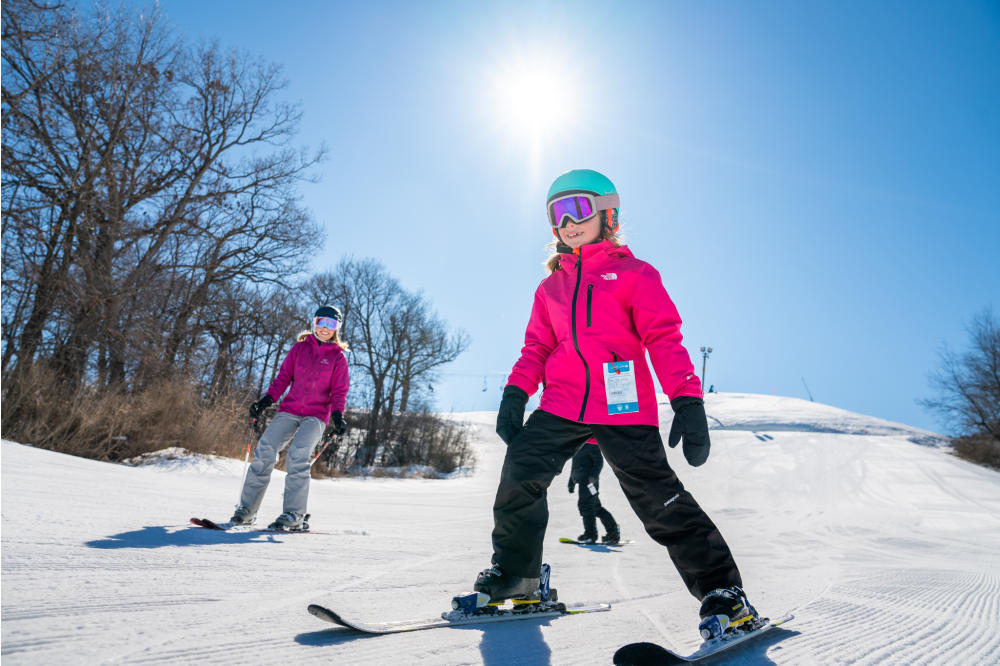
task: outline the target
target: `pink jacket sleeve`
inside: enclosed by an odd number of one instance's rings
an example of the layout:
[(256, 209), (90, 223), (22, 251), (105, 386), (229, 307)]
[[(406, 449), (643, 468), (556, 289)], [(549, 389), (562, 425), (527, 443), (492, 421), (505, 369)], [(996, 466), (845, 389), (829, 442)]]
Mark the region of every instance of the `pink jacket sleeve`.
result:
[(349, 388), (349, 372), (347, 359), (344, 355), (340, 355), (333, 372), (333, 387), (331, 391), (331, 412), (336, 411), (343, 413), (346, 403), (346, 398)]
[(525, 342), (518, 360), (515, 364), (508, 378), (508, 385), (514, 385), (525, 391), (529, 397), (535, 393), (544, 378), (544, 370), (546, 361), (558, 343), (550, 321), (543, 288), (540, 284), (536, 290), (533, 306), (525, 334)]
[(295, 356), (298, 354), (298, 344), (292, 346), (292, 348), (282, 363), (278, 373), (272, 381), (266, 393), (276, 402), (280, 401), (282, 396), (288, 388), (294, 377)]
[(633, 297), (632, 308), (635, 327), (649, 354), (652, 365), (663, 390), (671, 400), (681, 396), (703, 397), (700, 381), (695, 372), (687, 350), (682, 344), (681, 319), (675, 306), (664, 288), (659, 273), (648, 265), (642, 274)]

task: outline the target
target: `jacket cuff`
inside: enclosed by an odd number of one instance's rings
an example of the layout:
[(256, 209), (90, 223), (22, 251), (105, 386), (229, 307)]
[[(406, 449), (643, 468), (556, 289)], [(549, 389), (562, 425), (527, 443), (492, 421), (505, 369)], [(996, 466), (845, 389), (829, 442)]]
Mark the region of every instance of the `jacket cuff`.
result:
[(536, 392), (538, 387), (537, 383), (533, 386), (521, 377), (515, 375), (509, 376), (507, 387), (514, 386), (522, 390), (526, 395), (529, 398)]
[(518, 386), (512, 384), (508, 384), (503, 391), (503, 398), (514, 397), (526, 404), (529, 398), (526, 392)]

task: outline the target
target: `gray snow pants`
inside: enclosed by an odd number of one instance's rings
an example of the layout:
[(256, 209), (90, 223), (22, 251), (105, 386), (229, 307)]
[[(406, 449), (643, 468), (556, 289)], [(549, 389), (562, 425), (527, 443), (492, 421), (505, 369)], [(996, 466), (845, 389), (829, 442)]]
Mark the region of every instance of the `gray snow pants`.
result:
[(278, 412), (271, 421), (261, 437), (245, 479), (241, 496), (241, 504), (249, 508), (252, 514), (256, 514), (268, 485), (270, 477), (280, 451), (291, 441), (286, 459), (286, 474), (283, 503), (283, 512), (306, 513), (310, 476), (310, 458), (325, 429), (325, 423), (314, 417), (301, 417), (285, 412)]

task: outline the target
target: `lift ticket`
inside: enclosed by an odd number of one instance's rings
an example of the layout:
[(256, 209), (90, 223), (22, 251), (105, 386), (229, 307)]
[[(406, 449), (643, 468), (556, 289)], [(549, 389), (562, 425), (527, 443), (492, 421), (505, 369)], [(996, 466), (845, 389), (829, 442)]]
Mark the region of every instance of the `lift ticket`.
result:
[(604, 377), (609, 415), (632, 413), (639, 412), (639, 407), (633, 361), (619, 361), (615, 362), (604, 363)]

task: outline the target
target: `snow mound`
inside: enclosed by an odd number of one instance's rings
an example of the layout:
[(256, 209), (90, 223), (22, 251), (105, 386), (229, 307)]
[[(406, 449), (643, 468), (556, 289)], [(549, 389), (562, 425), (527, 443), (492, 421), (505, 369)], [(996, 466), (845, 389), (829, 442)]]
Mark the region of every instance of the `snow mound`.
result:
[(123, 460), (122, 464), (135, 467), (143, 467), (164, 472), (186, 472), (202, 474), (212, 474), (225, 475), (242, 474), (244, 461), (224, 457), (193, 452), (181, 447), (170, 447)]
[[(742, 393), (710, 393), (704, 397), (711, 430), (735, 430), (767, 432), (796, 432), (903, 437), (916, 444), (939, 447), (947, 445), (947, 440), (937, 433), (822, 404), (796, 398)], [(661, 415), (665, 402), (668, 408), (664, 420), (669, 421), (669, 400), (661, 396)]]

